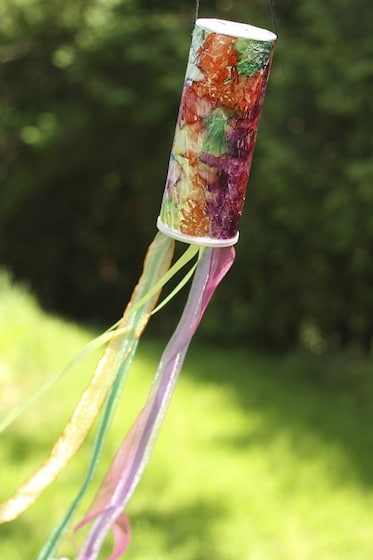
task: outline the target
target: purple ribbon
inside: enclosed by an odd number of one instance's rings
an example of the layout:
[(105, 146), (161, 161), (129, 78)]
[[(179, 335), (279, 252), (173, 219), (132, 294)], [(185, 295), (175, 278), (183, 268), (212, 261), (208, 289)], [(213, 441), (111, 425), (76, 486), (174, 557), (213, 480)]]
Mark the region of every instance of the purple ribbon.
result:
[(147, 463), (166, 412), (189, 345), (216, 288), (234, 262), (235, 252), (233, 247), (205, 249), (202, 257), (197, 267), (186, 305), (178, 325), (163, 353), (146, 404), (122, 443), (87, 515), (79, 524), (76, 530), (94, 520), (93, 525), (78, 555), (77, 560), (96, 560), (103, 542), (111, 528), (114, 534), (114, 550), (108, 560), (116, 560), (126, 551), (130, 540), (130, 530), (128, 518), (123, 512), (139, 481)]

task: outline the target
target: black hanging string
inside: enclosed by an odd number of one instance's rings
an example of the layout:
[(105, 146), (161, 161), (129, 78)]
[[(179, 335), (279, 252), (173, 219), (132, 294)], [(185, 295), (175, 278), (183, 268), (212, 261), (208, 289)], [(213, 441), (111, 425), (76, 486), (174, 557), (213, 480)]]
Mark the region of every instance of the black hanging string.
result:
[[(275, 4), (275, 0), (269, 0), (270, 7), (274, 32), (278, 37), (278, 30), (276, 17)], [(200, 0), (196, 0), (195, 13), (195, 22), (198, 18), (199, 14)]]
[(199, 14), (199, 10), (200, 0), (196, 0), (195, 15), (195, 22), (198, 18)]
[(278, 38), (278, 30), (276, 17), (275, 4), (275, 0), (269, 0), (271, 12), (273, 27), (274, 31)]

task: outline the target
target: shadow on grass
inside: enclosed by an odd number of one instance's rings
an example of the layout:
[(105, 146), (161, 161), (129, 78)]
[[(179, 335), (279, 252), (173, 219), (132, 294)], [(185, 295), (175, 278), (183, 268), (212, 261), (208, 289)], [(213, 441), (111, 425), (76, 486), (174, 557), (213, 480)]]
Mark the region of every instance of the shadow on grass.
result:
[(161, 536), (162, 540), (161, 550), (167, 550), (170, 558), (176, 558), (180, 560), (194, 558), (201, 560), (219, 560), (223, 558), (216, 545), (219, 541), (211, 530), (217, 520), (227, 515), (221, 503), (213, 504), (210, 499), (208, 503), (199, 501), (180, 508), (173, 508), (166, 512), (154, 510), (150, 507), (143, 511), (131, 514), (131, 524), (134, 531), (133, 541), (131, 545), (131, 553), (134, 558), (142, 556), (139, 547), (139, 543), (144, 541), (144, 536), (150, 547), (154, 547), (154, 538)]
[(237, 437), (221, 438), (220, 442), (224, 446), (243, 449), (258, 443), (266, 445), (284, 432), (295, 453), (311, 459), (315, 450), (311, 441), (321, 441), (343, 455), (343, 460), (336, 465), (333, 474), (337, 483), (349, 479), (363, 486), (373, 486), (373, 370), (371, 362), (353, 356), (327, 357), (318, 357), (301, 354), (281, 357), (255, 356), (241, 349), (228, 351), (215, 348), (202, 348), (197, 346), (191, 348), (185, 374), (205, 383), (213, 383), (227, 388), (227, 393), (243, 411), (257, 412), (262, 419), (254, 431), (248, 427), (247, 434), (238, 433)]

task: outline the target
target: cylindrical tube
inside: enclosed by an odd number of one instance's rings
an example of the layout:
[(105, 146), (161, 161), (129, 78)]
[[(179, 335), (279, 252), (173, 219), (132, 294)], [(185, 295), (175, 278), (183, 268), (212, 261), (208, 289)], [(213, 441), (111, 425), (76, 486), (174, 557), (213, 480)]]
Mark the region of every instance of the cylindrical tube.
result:
[(238, 236), (238, 224), (242, 211), (260, 116), (276, 37), (272, 32), (249, 25), (214, 19), (198, 19), (194, 29), (185, 81), (170, 160), (165, 190), (157, 226), (165, 234), (185, 242), (208, 246), (228, 246), (236, 243)]

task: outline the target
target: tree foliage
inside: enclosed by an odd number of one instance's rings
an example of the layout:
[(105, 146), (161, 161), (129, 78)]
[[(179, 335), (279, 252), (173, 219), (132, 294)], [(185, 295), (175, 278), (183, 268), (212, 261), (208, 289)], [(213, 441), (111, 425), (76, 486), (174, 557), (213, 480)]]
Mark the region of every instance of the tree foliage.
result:
[[(0, 5), (0, 142), (1, 150), (0, 259), (19, 276), (27, 279), (46, 306), (86, 319), (114, 319), (127, 298), (140, 269), (145, 249), (154, 234), (184, 74), (194, 13), (191, 2), (134, 0), (7, 0)], [(207, 318), (204, 334), (218, 339), (242, 341), (275, 349), (289, 349), (301, 339), (309, 345), (318, 340), (337, 346), (356, 344), (370, 350), (373, 330), (373, 298), (369, 290), (373, 269), (371, 250), (373, 242), (372, 74), (373, 41), (368, 14), (368, 0), (338, 1), (305, 0), (297, 4), (285, 0), (278, 5), (279, 39), (259, 133), (238, 248), (238, 261)], [(248, 21), (267, 27), (271, 25), (268, 3), (221, 0), (201, 2), (201, 15)]]

